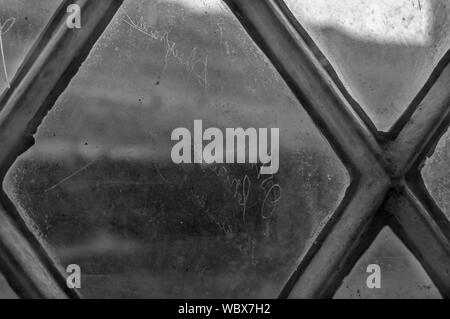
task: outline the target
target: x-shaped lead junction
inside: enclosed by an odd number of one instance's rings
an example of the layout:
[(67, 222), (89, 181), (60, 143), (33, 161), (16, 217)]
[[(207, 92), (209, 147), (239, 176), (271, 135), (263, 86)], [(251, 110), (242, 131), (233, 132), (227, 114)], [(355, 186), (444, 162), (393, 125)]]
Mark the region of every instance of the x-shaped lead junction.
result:
[[(332, 296), (356, 262), (384, 226), (389, 225), (421, 263), (443, 297), (450, 298), (450, 222), (428, 193), (420, 176), (421, 166), (449, 125), (450, 84), (450, 50), (440, 61), (423, 87), (388, 133), (378, 132), (369, 118), (347, 91), (326, 59), (286, 6), (281, 0), (224, 0), (257, 44), (271, 61), (349, 171), (352, 181), (343, 200), (322, 226), (301, 257), (298, 265), (280, 293), (280, 298), (327, 298)], [(44, 117), (64, 90), (109, 22), (122, 4), (122, 0), (65, 0), (61, 5), (30, 53), (8, 89), (0, 99), (0, 171), (3, 177), (19, 155), (34, 143), (33, 135)], [(67, 288), (63, 274), (24, 222), (18, 210), (5, 193), (0, 192), (0, 267), (12, 286), (21, 296), (53, 298), (79, 297), (75, 291)], [(77, 4), (81, 7), (83, 25), (82, 29), (68, 29), (65, 24), (65, 10), (69, 4)]]

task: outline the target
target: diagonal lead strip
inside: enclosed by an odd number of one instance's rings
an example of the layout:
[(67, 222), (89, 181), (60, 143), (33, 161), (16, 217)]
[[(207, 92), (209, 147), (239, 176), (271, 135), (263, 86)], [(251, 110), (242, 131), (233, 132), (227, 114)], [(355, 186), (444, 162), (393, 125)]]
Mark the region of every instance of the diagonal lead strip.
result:
[(299, 265), (286, 284), (280, 297), (287, 297), (294, 286), (304, 287), (302, 297), (313, 298), (327, 295), (329, 291), (328, 285), (333, 286), (329, 278), (339, 278), (339, 264), (347, 255), (348, 251), (360, 233), (367, 227), (378, 208), (383, 202), (391, 183), (390, 178), (385, 171), (387, 164), (383, 163), (383, 152), (374, 137), (351, 109), (340, 92), (307, 45), (286, 18), (285, 14), (278, 5), (278, 1), (255, 1), (231, 0), (226, 2), (256, 42), (270, 59), (321, 131), (349, 170), (352, 177), (352, 184), (342, 202), (303, 256), (301, 257)]
[[(444, 298), (450, 298), (450, 243), (448, 239), (449, 234), (443, 231), (443, 223), (449, 224), (448, 219), (442, 220), (437, 220), (430, 214), (431, 208), (423, 205), (423, 202), (417, 198), (416, 193), (421, 193), (420, 191), (414, 190), (409, 185), (405, 185), (400, 192), (393, 193), (383, 207), (384, 210), (390, 213), (388, 224), (421, 264), (426, 272), (429, 276)], [(421, 182), (417, 181), (416, 185)]]
[(367, 167), (372, 171), (365, 173), (378, 174), (385, 170), (379, 165), (382, 160), (381, 151), (378, 143), (371, 132), (349, 107), (348, 103), (329, 75), (322, 67), (310, 48), (287, 19), (285, 14), (278, 5), (278, 1), (270, 0), (257, 1), (227, 0), (225, 1), (240, 20), (243, 25), (269, 58), (307, 111), (315, 123), (319, 126), (333, 148), (353, 174), (365, 172)]
[[(432, 72), (440, 74), (433, 85), (421, 101), (407, 122), (394, 139), (386, 144), (387, 160), (393, 168), (392, 173), (397, 176), (405, 175), (419, 165), (444, 133), (449, 124), (450, 116), (450, 92), (449, 88), (450, 78), (450, 49), (443, 58), (444, 63), (441, 64)], [(433, 74), (432, 76), (438, 76)]]
[[(444, 297), (450, 298), (450, 223), (448, 219), (434, 202), (424, 186), (419, 176), (418, 169), (422, 164), (427, 154), (431, 152), (433, 148), (448, 127), (450, 119), (450, 92), (447, 87), (450, 79), (450, 49), (440, 61), (410, 107), (405, 113), (403, 120), (407, 119), (403, 127), (400, 122), (393, 130), (397, 131), (390, 135), (392, 140), (380, 145), (385, 149), (385, 163), (389, 163), (386, 168), (391, 178), (394, 189), (399, 189), (403, 195), (399, 200), (396, 192), (390, 192), (385, 203), (379, 211), (389, 211), (397, 222), (391, 225), (403, 233), (401, 237), (422, 264)], [(392, 209), (392, 202), (403, 203), (400, 209)], [(408, 182), (397, 183), (406, 177)], [(404, 196), (406, 200), (401, 200)]]
[[(3, 177), (19, 155), (29, 148), (34, 142), (33, 136), (42, 120), (69, 83), (97, 40), (122, 4), (122, 0), (74, 0), (63, 1), (48, 26), (36, 43), (12, 82), (11, 87), (1, 98), (0, 125), (0, 173)], [(56, 263), (48, 254), (30, 229), (3, 190), (0, 194), (0, 265), (7, 274), (16, 291), (20, 296), (30, 298), (62, 298), (79, 296), (75, 291), (67, 288), (64, 276)], [(78, 4), (81, 9), (82, 25), (81, 29), (67, 29), (66, 24), (66, 7), (71, 4)]]
[[(279, 297), (287, 297), (294, 291), (295, 297), (312, 298), (329, 296), (330, 292), (350, 269), (342, 266), (348, 258), (352, 258), (351, 251), (357, 251), (353, 242), (360, 237), (372, 220), (375, 213), (389, 199), (388, 192), (392, 187), (396, 188), (407, 172), (411, 170), (438, 137), (445, 123), (448, 113), (448, 91), (441, 87), (446, 84), (447, 65), (436, 72), (442, 72), (423, 102), (430, 105), (430, 113), (420, 104), (416, 109), (410, 120), (403, 128), (396, 139), (387, 145), (381, 143), (362, 120), (352, 111), (350, 106), (312, 52), (307, 42), (295, 28), (292, 15), (284, 4), (278, 0), (247, 1), (241, 0), (226, 0), (227, 3), (256, 42), (266, 54), (297, 97), (320, 130), (326, 137), (353, 177), (353, 182), (343, 201), (300, 260), (299, 265), (286, 284)], [(445, 247), (440, 253), (448, 258), (449, 254)], [(443, 232), (439, 224), (435, 232)], [(440, 287), (446, 288), (449, 284), (445, 284)], [(425, 221), (432, 223), (433, 219)]]

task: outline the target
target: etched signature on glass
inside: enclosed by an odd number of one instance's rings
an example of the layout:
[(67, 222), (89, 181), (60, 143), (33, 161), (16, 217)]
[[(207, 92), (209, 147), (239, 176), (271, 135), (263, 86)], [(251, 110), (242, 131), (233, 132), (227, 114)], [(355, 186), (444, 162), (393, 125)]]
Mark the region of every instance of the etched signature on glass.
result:
[(184, 52), (179, 48), (179, 44), (169, 39), (169, 31), (164, 31), (156, 30), (148, 26), (142, 17), (137, 21), (133, 20), (122, 8), (125, 18), (121, 19), (132, 28), (140, 32), (153, 40), (159, 41), (163, 46), (165, 50), (164, 63), (164, 67), (165, 69), (171, 58), (178, 64), (184, 67), (185, 71), (189, 74), (191, 74), (197, 79), (198, 83), (206, 89), (208, 86), (207, 74), (208, 62), (208, 54), (202, 57), (198, 52), (197, 46), (195, 47), (188, 53)]

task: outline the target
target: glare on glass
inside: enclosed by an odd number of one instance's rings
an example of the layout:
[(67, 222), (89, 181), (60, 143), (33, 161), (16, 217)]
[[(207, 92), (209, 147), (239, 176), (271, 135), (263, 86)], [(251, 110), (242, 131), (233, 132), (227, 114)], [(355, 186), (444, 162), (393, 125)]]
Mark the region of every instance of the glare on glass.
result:
[(320, 0), (284, 0), (292, 12), (330, 62), (346, 88), (368, 115), (379, 131), (388, 131), (418, 93), (443, 55), (450, 48), (450, 4), (445, 0), (344, 0), (340, 1)]

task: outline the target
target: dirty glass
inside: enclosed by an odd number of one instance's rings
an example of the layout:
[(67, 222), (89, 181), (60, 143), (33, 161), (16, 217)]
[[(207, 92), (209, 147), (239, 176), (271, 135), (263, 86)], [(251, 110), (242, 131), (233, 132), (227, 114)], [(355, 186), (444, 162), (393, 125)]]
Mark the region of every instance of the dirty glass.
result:
[[(73, 80), (38, 130), (35, 146), (19, 158), (8, 174), (4, 187), (24, 215), (29, 216), (64, 267), (71, 263), (80, 265), (82, 273), (81, 293), (87, 297), (276, 297), (296, 265), (305, 246), (338, 205), (349, 181), (346, 171), (337, 157), (268, 60), (256, 46), (231, 12), (220, 1), (147, 1), (126, 1), (101, 37)], [(194, 120), (200, 121), (203, 129), (214, 127), (219, 129), (256, 128), (279, 129), (279, 170), (260, 175), (262, 163), (211, 163), (208, 155), (196, 163), (175, 164), (170, 154), (176, 142), (170, 139), (175, 128), (185, 128), (194, 135)], [(190, 158), (200, 158), (201, 150), (194, 149)], [(250, 153), (257, 145), (248, 143), (245, 151)], [(223, 147), (224, 153), (233, 154), (233, 147)]]
[(16, 299), (18, 298), (14, 291), (11, 288), (3, 275), (3, 274), (0, 273), (0, 299)]
[(40, 33), (49, 21), (55, 11), (62, 0), (40, 0), (31, 2), (26, 0), (0, 0), (0, 94), (8, 87), (20, 65)]
[(425, 164), (422, 170), (422, 176), (425, 184), (429, 192), (437, 204), (446, 215), (450, 219), (450, 140), (450, 131), (448, 130), (440, 140), (436, 147), (432, 156), (426, 159)]
[[(336, 293), (334, 298), (340, 299), (344, 298), (369, 299), (436, 299), (441, 297), (437, 289), (420, 264), (414, 256), (392, 231), (389, 227), (385, 227), (376, 238), (370, 247), (361, 257)], [(376, 270), (370, 265), (375, 265), (379, 266), (380, 280), (379, 288), (371, 286), (377, 283), (375, 277), (369, 277), (375, 275)], [(369, 285), (374, 288), (368, 288), (367, 281), (369, 281)]]
[(348, 91), (369, 116), (379, 130), (387, 131), (411, 102), (429, 77), (433, 69), (450, 46), (450, 3), (445, 0), (345, 0), (338, 1), (320, 0), (285, 0), (285, 2), (330, 62)]

